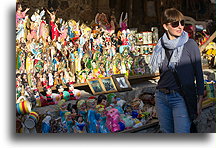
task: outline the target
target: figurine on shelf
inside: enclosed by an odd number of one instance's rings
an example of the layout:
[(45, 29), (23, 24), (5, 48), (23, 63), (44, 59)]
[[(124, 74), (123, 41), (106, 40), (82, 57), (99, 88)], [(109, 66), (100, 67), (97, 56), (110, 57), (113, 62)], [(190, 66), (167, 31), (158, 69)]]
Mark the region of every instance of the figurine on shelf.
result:
[(60, 84), (59, 81), (59, 75), (57, 71), (54, 71), (54, 77), (53, 75), (54, 79), (54, 85), (56, 85)]
[(53, 86), (54, 84), (54, 78), (52, 73), (51, 70), (48, 74), (48, 84), (49, 86)]
[(96, 133), (98, 132), (97, 127), (97, 121), (99, 117), (99, 114), (97, 114), (95, 109), (96, 105), (96, 102), (95, 97), (92, 96), (91, 98), (90, 96), (86, 102), (86, 103), (88, 110), (87, 115), (88, 129), (88, 133)]
[(122, 31), (127, 29), (128, 28), (127, 23), (128, 19), (128, 15), (126, 12), (125, 15), (124, 20), (123, 17), (124, 12), (122, 12), (120, 18), (120, 22), (119, 23), (121, 30)]
[(44, 87), (48, 86), (48, 82), (46, 72), (43, 72), (42, 75), (41, 82), (43, 87)]
[(44, 90), (46, 94), (46, 99), (47, 103), (45, 104), (50, 105), (54, 105), (55, 103), (52, 97), (52, 90), (50, 86), (46, 86), (48, 87), (44, 87)]
[(27, 74), (26, 73), (22, 73), (21, 76), (21, 78), (22, 82), (21, 82), (24, 87), (26, 87), (28, 85)]
[(75, 96), (74, 95), (74, 89), (73, 82), (69, 82), (68, 84), (67, 82), (68, 91), (70, 94), (70, 100), (76, 100)]

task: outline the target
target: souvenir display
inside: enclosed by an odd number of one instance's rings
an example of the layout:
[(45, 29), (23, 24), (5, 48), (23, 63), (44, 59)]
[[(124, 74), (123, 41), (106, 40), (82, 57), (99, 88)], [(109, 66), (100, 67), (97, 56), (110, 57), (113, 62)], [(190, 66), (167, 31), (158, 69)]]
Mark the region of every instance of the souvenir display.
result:
[[(126, 129), (142, 126), (155, 116), (153, 106), (143, 105), (142, 101), (136, 98), (131, 102), (120, 98), (114, 93), (118, 91), (130, 91), (132, 88), (128, 80), (129, 76), (140, 76), (151, 73), (148, 66), (150, 56), (158, 37), (158, 28), (153, 28), (149, 31), (138, 33), (136, 28), (129, 29), (128, 24), (128, 13), (123, 12), (121, 13), (119, 22), (117, 22), (113, 11), (109, 19), (107, 14), (103, 13), (98, 13), (95, 17), (94, 25), (90, 26), (75, 20), (63, 20), (63, 18), (57, 18), (58, 10), (48, 9), (35, 10), (31, 16), (25, 14), (29, 11), (29, 7), (23, 12), (20, 4), (16, 13), (16, 106), (17, 124), (16, 131), (19, 133), (107, 133), (120, 132)], [(83, 98), (80, 90), (74, 87), (88, 84), (93, 94), (98, 96), (92, 96), (87, 99)], [(39, 115), (35, 110), (42, 109), (51, 109)], [(47, 15), (51, 21), (47, 23)]]

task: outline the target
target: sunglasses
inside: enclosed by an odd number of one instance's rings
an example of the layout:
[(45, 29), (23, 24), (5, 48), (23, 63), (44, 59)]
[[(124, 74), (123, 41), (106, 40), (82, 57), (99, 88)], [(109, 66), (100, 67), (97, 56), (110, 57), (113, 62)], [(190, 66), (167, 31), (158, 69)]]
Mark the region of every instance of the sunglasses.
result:
[(173, 28), (175, 28), (179, 26), (180, 23), (182, 27), (183, 25), (184, 27), (185, 23), (184, 20), (180, 20), (182, 21), (178, 21), (169, 23)]

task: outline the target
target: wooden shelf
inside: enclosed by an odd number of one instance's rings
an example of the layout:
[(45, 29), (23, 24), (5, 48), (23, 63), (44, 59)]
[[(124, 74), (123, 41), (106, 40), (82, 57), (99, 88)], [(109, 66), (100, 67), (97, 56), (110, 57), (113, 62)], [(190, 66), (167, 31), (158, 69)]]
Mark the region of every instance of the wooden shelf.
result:
[(157, 44), (158, 43), (145, 44), (142, 43), (142, 42), (138, 42), (134, 45), (137, 46), (142, 46), (149, 45), (156, 46)]
[(146, 124), (139, 127), (135, 128), (128, 129), (120, 132), (118, 133), (134, 133), (138, 131), (146, 129), (156, 125), (158, 125), (159, 121), (158, 119), (153, 119), (151, 120)]

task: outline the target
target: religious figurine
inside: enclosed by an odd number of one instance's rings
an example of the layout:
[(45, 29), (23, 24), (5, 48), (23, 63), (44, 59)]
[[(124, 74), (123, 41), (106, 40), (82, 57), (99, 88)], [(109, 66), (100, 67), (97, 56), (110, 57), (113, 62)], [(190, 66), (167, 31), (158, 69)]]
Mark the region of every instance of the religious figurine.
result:
[(51, 129), (50, 120), (51, 122), (51, 115), (50, 117), (49, 115), (45, 117), (42, 122), (42, 133), (50, 133)]
[(128, 15), (126, 12), (125, 15), (124, 20), (123, 17), (124, 12), (122, 12), (120, 17), (119, 26), (120, 24), (121, 31), (126, 30), (128, 28), (127, 23), (128, 19)]

